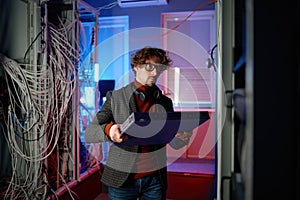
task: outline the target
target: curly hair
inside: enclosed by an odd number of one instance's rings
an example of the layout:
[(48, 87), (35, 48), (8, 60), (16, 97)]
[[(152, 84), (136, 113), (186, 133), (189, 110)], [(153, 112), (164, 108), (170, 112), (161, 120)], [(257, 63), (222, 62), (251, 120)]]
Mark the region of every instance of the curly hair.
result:
[(160, 58), (161, 60), (161, 64), (162, 64), (168, 67), (172, 64), (172, 61), (167, 54), (168, 53), (164, 50), (159, 48), (149, 47), (151, 46), (147, 46), (139, 50), (134, 54), (131, 57), (131, 65), (132, 69), (136, 66), (138, 65), (145, 64), (146, 60), (150, 59), (151, 57), (156, 56)]

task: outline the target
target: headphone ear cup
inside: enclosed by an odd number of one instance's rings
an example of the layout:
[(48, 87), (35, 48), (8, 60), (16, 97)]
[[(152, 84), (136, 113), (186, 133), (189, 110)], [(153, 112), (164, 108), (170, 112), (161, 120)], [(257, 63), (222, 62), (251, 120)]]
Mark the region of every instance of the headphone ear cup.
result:
[(138, 94), (140, 100), (144, 102), (146, 101), (147, 97), (146, 93), (142, 92), (139, 91)]
[(147, 98), (147, 94), (141, 91), (135, 90), (134, 92), (142, 102), (145, 102)]
[(154, 98), (155, 99), (159, 99), (160, 98), (162, 94), (160, 90), (155, 90), (153, 94)]

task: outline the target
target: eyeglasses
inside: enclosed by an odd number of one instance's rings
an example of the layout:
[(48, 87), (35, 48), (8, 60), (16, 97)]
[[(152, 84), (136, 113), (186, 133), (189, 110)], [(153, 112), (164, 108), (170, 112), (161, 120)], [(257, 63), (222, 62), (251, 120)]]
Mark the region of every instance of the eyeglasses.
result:
[(167, 66), (165, 65), (156, 65), (148, 63), (146, 63), (142, 65), (145, 67), (145, 70), (150, 72), (154, 70), (154, 68), (159, 72), (161, 72), (167, 69)]

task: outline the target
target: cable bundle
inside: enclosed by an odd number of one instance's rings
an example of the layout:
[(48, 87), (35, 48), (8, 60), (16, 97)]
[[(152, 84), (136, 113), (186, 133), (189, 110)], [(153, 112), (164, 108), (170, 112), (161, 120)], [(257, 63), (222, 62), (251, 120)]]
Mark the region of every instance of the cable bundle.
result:
[[(21, 64), (0, 54), (0, 67), (3, 68), (8, 90), (10, 104), (8, 108), (8, 114), (6, 122), (7, 128), (6, 138), (8, 142), (12, 160), (13, 174), (7, 191), (5, 197), (11, 199), (30, 199), (46, 195), (45, 189), (50, 185), (47, 182), (47, 169), (51, 163), (47, 162), (47, 158), (53, 154), (57, 154), (58, 148), (64, 148), (67, 153), (67, 160), (72, 158), (69, 152), (70, 141), (69, 141), (71, 121), (69, 118), (72, 100), (76, 87), (77, 82), (76, 65), (78, 58), (78, 52), (68, 40), (67, 30), (64, 28), (58, 29), (53, 26), (49, 26), (48, 61), (46, 65), (39, 65)], [(62, 179), (66, 176), (66, 168), (57, 169), (58, 176)]]

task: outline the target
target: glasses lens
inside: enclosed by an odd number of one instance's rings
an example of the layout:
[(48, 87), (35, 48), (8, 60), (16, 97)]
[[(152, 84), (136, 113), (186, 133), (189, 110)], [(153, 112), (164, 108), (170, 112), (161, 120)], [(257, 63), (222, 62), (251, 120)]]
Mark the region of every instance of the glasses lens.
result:
[(166, 70), (166, 66), (162, 65), (155, 65), (147, 63), (146, 65), (145, 63), (145, 69), (148, 71), (153, 71), (154, 69), (155, 67), (158, 72), (162, 72), (162, 71)]
[(145, 64), (145, 69), (148, 71), (153, 71), (155, 66), (151, 64), (147, 64), (149, 63)]
[(156, 67), (157, 70), (161, 72), (165, 70), (166, 70), (166, 66), (164, 65), (160, 65)]

